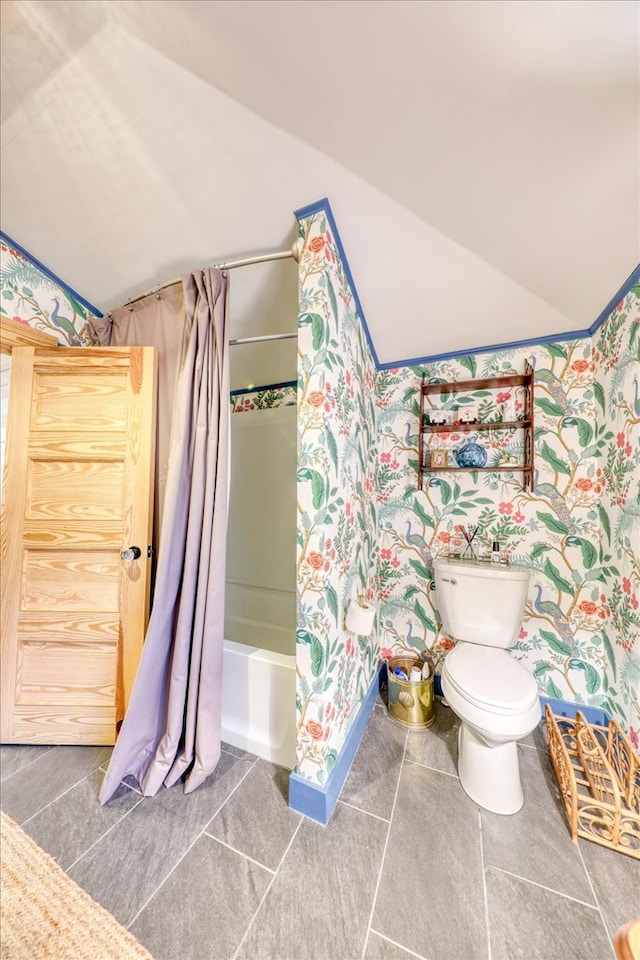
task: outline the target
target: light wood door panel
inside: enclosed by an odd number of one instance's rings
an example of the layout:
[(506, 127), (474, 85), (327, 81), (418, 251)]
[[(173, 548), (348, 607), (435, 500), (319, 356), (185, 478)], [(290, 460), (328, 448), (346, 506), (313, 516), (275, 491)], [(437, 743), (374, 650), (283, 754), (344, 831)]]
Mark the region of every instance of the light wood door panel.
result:
[[(13, 349), (7, 433), (6, 474), (2, 511), (2, 671), (1, 742), (113, 744), (132, 689), (147, 624), (151, 562), (146, 553), (151, 537), (155, 425), (156, 357), (153, 348), (72, 348), (45, 350), (24, 347)], [(121, 558), (121, 551), (132, 545), (140, 546), (142, 557), (128, 563)]]

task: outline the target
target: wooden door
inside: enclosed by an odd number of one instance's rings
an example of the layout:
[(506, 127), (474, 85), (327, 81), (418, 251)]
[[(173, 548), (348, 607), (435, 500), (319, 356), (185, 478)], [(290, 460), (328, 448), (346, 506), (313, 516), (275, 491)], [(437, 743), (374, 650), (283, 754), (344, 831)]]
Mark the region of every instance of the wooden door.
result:
[[(0, 737), (3, 743), (112, 744), (128, 702), (147, 625), (151, 560), (146, 556), (151, 539), (155, 428), (156, 354), (152, 347), (38, 349), (23, 347), (14, 349), (12, 355), (2, 515), (2, 609)], [(125, 561), (120, 552), (134, 544), (142, 550), (139, 559)]]

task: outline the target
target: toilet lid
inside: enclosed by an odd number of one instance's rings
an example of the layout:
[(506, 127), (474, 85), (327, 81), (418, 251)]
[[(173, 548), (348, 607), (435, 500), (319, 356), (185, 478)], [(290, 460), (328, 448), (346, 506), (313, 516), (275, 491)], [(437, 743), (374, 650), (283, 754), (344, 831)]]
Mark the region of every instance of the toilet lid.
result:
[(515, 713), (529, 708), (538, 698), (537, 684), (531, 674), (505, 651), (466, 643), (460, 643), (446, 656), (443, 668), (451, 685), (459, 695), (467, 700), (488, 706), (499, 712)]

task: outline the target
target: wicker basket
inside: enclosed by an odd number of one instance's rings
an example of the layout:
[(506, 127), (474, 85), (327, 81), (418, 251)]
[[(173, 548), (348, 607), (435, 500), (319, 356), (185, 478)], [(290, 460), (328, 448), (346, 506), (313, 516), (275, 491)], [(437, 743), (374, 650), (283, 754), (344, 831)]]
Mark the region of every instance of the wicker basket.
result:
[(613, 719), (607, 727), (589, 724), (583, 714), (578, 711), (575, 720), (554, 716), (548, 704), (545, 709), (549, 752), (560, 788), (573, 840), (582, 837), (640, 860), (640, 760), (625, 733)]

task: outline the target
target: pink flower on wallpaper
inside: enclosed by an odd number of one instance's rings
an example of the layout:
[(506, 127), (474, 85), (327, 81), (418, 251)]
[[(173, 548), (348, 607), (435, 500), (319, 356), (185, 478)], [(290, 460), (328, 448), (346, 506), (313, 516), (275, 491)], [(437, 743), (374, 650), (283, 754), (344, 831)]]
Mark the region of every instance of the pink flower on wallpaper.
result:
[(525, 518), (525, 516), (519, 511), (518, 511), (513, 515), (514, 522), (519, 524), (524, 522)]
[(513, 504), (506, 502), (500, 502), (498, 510), (501, 515), (510, 515), (513, 510)]
[(315, 740), (319, 740), (323, 738), (323, 733), (324, 733), (322, 725), (316, 721), (312, 720), (309, 720), (306, 725), (306, 728), (310, 736)]
[(629, 729), (630, 738), (633, 745), (637, 751), (640, 747), (639, 736), (637, 731), (631, 726)]
[(390, 463), (391, 461), (391, 454), (389, 453), (382, 453), (380, 456), (380, 461), (383, 463)]
[(528, 632), (523, 629), (525, 628), (521, 628), (520, 631), (519, 635), (519, 639), (524, 639), (528, 636)]
[(630, 457), (632, 453), (632, 447), (630, 443), (627, 443), (624, 449), (625, 455), (628, 457)]
[(390, 560), (392, 555), (391, 549), (386, 548), (381, 550), (381, 559), (386, 560)]
[(580, 478), (575, 481), (575, 486), (579, 489), (585, 492), (589, 490), (593, 487), (593, 481), (588, 478)]
[(624, 432), (619, 432), (616, 437), (616, 441), (618, 448), (622, 449), (625, 447), (626, 439)]
[(595, 614), (597, 610), (597, 606), (594, 602), (585, 600), (578, 605), (580, 610), (586, 615), (590, 616)]
[(496, 403), (500, 404), (511, 398), (511, 393), (507, 391), (508, 392), (499, 392), (496, 397)]
[(398, 568), (401, 565), (399, 560), (395, 556), (394, 558), (391, 562), (391, 566), (394, 568)]
[(318, 570), (322, 568), (324, 563), (324, 559), (321, 553), (315, 551), (311, 551), (307, 556), (307, 562), (313, 569)]
[(392, 659), (390, 658), (394, 655), (391, 649), (384, 647), (382, 648), (381, 649), (381, 655), (382, 659), (387, 660)]
[(578, 373), (582, 373), (588, 370), (590, 366), (588, 361), (584, 359), (577, 359), (571, 364), (571, 368)]
[(622, 581), (622, 588), (624, 592), (629, 595), (631, 594), (631, 582), (629, 578), (623, 576)]

